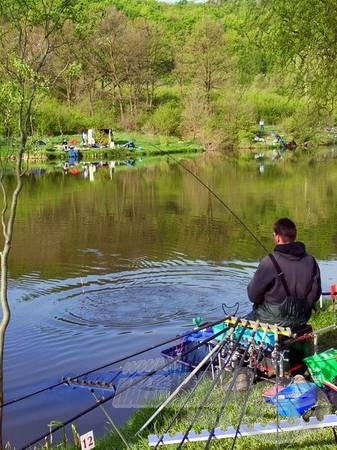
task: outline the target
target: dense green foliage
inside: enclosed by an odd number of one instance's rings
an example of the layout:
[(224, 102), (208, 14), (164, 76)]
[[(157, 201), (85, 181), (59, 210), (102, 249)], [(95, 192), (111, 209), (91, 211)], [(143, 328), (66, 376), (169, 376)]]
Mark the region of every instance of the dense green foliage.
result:
[[(8, 135), (17, 133), (15, 106), (20, 90), (12, 79), (30, 81), (38, 91), (38, 100), (30, 126), (30, 132), (36, 135), (73, 133), (88, 127), (105, 128), (109, 127), (180, 136), (196, 140), (207, 149), (230, 149), (246, 135), (250, 141), (257, 131), (260, 118), (280, 132), (293, 137), (300, 143), (314, 143), (317, 129), (333, 125), (336, 113), (335, 102), (337, 92), (336, 75), (335, 9), (333, 0), (315, 0), (294, 2), (287, 0), (268, 1), (245, 0), (196, 3), (182, 1), (175, 4), (160, 3), (154, 0), (92, 0), (72, 1), (64, 10), (64, 2), (59, 0), (51, 11), (50, 21), (61, 11), (68, 19), (62, 21), (43, 69), (39, 71), (39, 45), (46, 42), (42, 21), (43, 11), (36, 2), (30, 2), (23, 8), (9, 8), (5, 1), (0, 11), (2, 33), (1, 37), (2, 51), (7, 66), (0, 73), (1, 82), (0, 97), (0, 134)], [(30, 43), (23, 52), (15, 53), (13, 44), (22, 30), (28, 33)]]

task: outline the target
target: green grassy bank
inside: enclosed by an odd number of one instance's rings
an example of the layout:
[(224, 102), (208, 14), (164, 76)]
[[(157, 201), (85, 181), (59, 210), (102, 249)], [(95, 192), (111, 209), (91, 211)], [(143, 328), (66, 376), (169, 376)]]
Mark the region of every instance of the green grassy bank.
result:
[[(82, 160), (86, 161), (105, 160), (121, 160), (133, 157), (154, 156), (163, 154), (196, 153), (202, 150), (200, 145), (192, 141), (184, 140), (171, 136), (165, 136), (149, 135), (138, 133), (116, 132), (114, 138), (115, 148), (109, 148), (105, 146), (101, 148), (95, 148), (85, 147), (81, 145), (81, 137), (77, 135), (56, 136), (42, 140), (46, 145), (39, 145), (35, 142), (31, 143), (29, 151), (26, 156), (32, 161), (55, 161), (59, 160), (63, 161), (68, 159), (68, 152), (64, 151), (61, 145), (64, 140), (81, 152)], [(131, 141), (135, 144), (135, 148), (131, 150), (122, 146)], [(6, 155), (11, 153), (7, 150)]]
[[(61, 144), (65, 140), (79, 150), (83, 161), (118, 160), (122, 160), (134, 157), (141, 157), (156, 156), (164, 154), (198, 153), (205, 150), (201, 144), (196, 141), (170, 136), (147, 134), (137, 132), (117, 131), (113, 136), (116, 148), (109, 148), (107, 144), (107, 137), (98, 132), (98, 142), (105, 146), (98, 148), (93, 148), (81, 146), (81, 135), (61, 135), (41, 138), (45, 145), (39, 145), (37, 139), (31, 139), (25, 158), (37, 163), (52, 161), (64, 161), (68, 159), (68, 152), (64, 151)], [(293, 161), (303, 158), (310, 157), (318, 161), (328, 157), (333, 159), (337, 156), (334, 152), (335, 144), (328, 132), (324, 131), (319, 134), (320, 138), (316, 145), (315, 149), (307, 149), (300, 146), (293, 151), (283, 149), (275, 138), (276, 131), (280, 133), (285, 143), (293, 137), (270, 125), (266, 127), (264, 132), (261, 136), (262, 143), (253, 139), (261, 134), (255, 129), (244, 134), (233, 152), (227, 154), (219, 149), (216, 153), (243, 161), (250, 161), (261, 154), (264, 160), (276, 160), (280, 159)], [(17, 142), (13, 138), (9, 144), (0, 137), (0, 155), (5, 159), (14, 159), (15, 155)], [(135, 148), (131, 150), (123, 146), (131, 141), (135, 144)]]

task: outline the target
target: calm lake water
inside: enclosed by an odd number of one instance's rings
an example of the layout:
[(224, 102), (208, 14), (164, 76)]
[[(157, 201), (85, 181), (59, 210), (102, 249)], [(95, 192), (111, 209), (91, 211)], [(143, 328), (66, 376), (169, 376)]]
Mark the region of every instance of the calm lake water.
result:
[[(224, 208), (194, 179), (177, 165), (163, 160), (159, 165), (121, 170), (110, 176), (107, 168), (98, 169), (93, 183), (83, 177), (54, 173), (27, 176), (21, 197), (11, 258), (10, 299), (13, 314), (6, 338), (6, 399), (10, 400), (57, 382), (65, 375), (74, 375), (107, 363), (189, 329), (195, 316), (211, 319), (219, 318), (222, 313), (221, 304), (233, 305), (238, 300), (242, 314), (250, 309), (246, 293), (246, 286), (264, 252), (252, 238)], [(217, 191), (268, 248), (272, 248), (271, 224), (280, 216), (290, 216), (298, 223), (299, 237), (319, 260), (325, 291), (337, 278), (337, 208), (337, 164), (333, 161), (316, 164), (280, 162), (267, 167), (262, 175), (254, 163), (239, 165), (202, 156), (183, 162)], [(8, 407), (5, 411), (5, 435), (17, 448), (48, 431), (48, 424), (51, 420), (64, 421), (93, 404), (94, 399), (88, 390), (60, 387)], [(76, 423), (81, 434), (93, 429), (96, 435), (103, 434), (108, 427), (103, 412), (98, 409)], [(107, 407), (116, 423), (122, 423), (129, 411)], [(159, 356), (156, 349), (149, 356)]]

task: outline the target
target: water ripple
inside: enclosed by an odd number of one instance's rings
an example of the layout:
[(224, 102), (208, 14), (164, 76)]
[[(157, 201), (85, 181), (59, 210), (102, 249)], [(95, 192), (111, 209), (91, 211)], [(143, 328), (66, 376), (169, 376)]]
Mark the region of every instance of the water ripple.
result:
[(136, 261), (139, 268), (122, 272), (78, 277), (62, 280), (50, 280), (43, 282), (38, 279), (38, 274), (34, 273), (20, 279), (21, 289), (24, 285), (33, 286), (35, 289), (21, 296), (21, 301), (28, 301), (48, 305), (49, 314), (42, 328), (48, 328), (48, 332), (62, 328), (73, 330), (84, 327), (97, 329), (101, 327), (121, 332), (136, 332), (140, 329), (166, 324), (175, 321), (184, 321), (196, 315), (209, 316), (210, 311), (218, 310), (221, 315), (221, 303), (232, 304), (239, 300), (242, 304), (247, 303), (246, 294), (241, 288), (244, 279), (249, 279), (249, 272), (255, 268), (244, 265), (240, 261), (228, 263), (216, 264), (200, 260), (194, 261), (188, 260), (182, 255), (176, 255), (176, 259), (161, 262), (140, 258)]

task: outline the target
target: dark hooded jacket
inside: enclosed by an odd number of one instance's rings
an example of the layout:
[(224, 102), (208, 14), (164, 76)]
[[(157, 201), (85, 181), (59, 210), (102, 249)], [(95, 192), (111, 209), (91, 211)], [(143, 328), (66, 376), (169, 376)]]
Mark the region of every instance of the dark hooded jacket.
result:
[(266, 256), (259, 265), (257, 270), (247, 288), (249, 299), (254, 304), (253, 311), (255, 319), (271, 323), (277, 323), (284, 326), (289, 326), (293, 328), (299, 327), (305, 324), (310, 316), (314, 304), (319, 298), (321, 294), (321, 288), (320, 271), (316, 260), (311, 256), (306, 253), (305, 246), (302, 242), (294, 242), (292, 243), (277, 245), (274, 250), (273, 254), (283, 273), (293, 304), (303, 306), (303, 312), (299, 312), (294, 316), (285, 306), (285, 301), (287, 294), (284, 285), (270, 256)]

